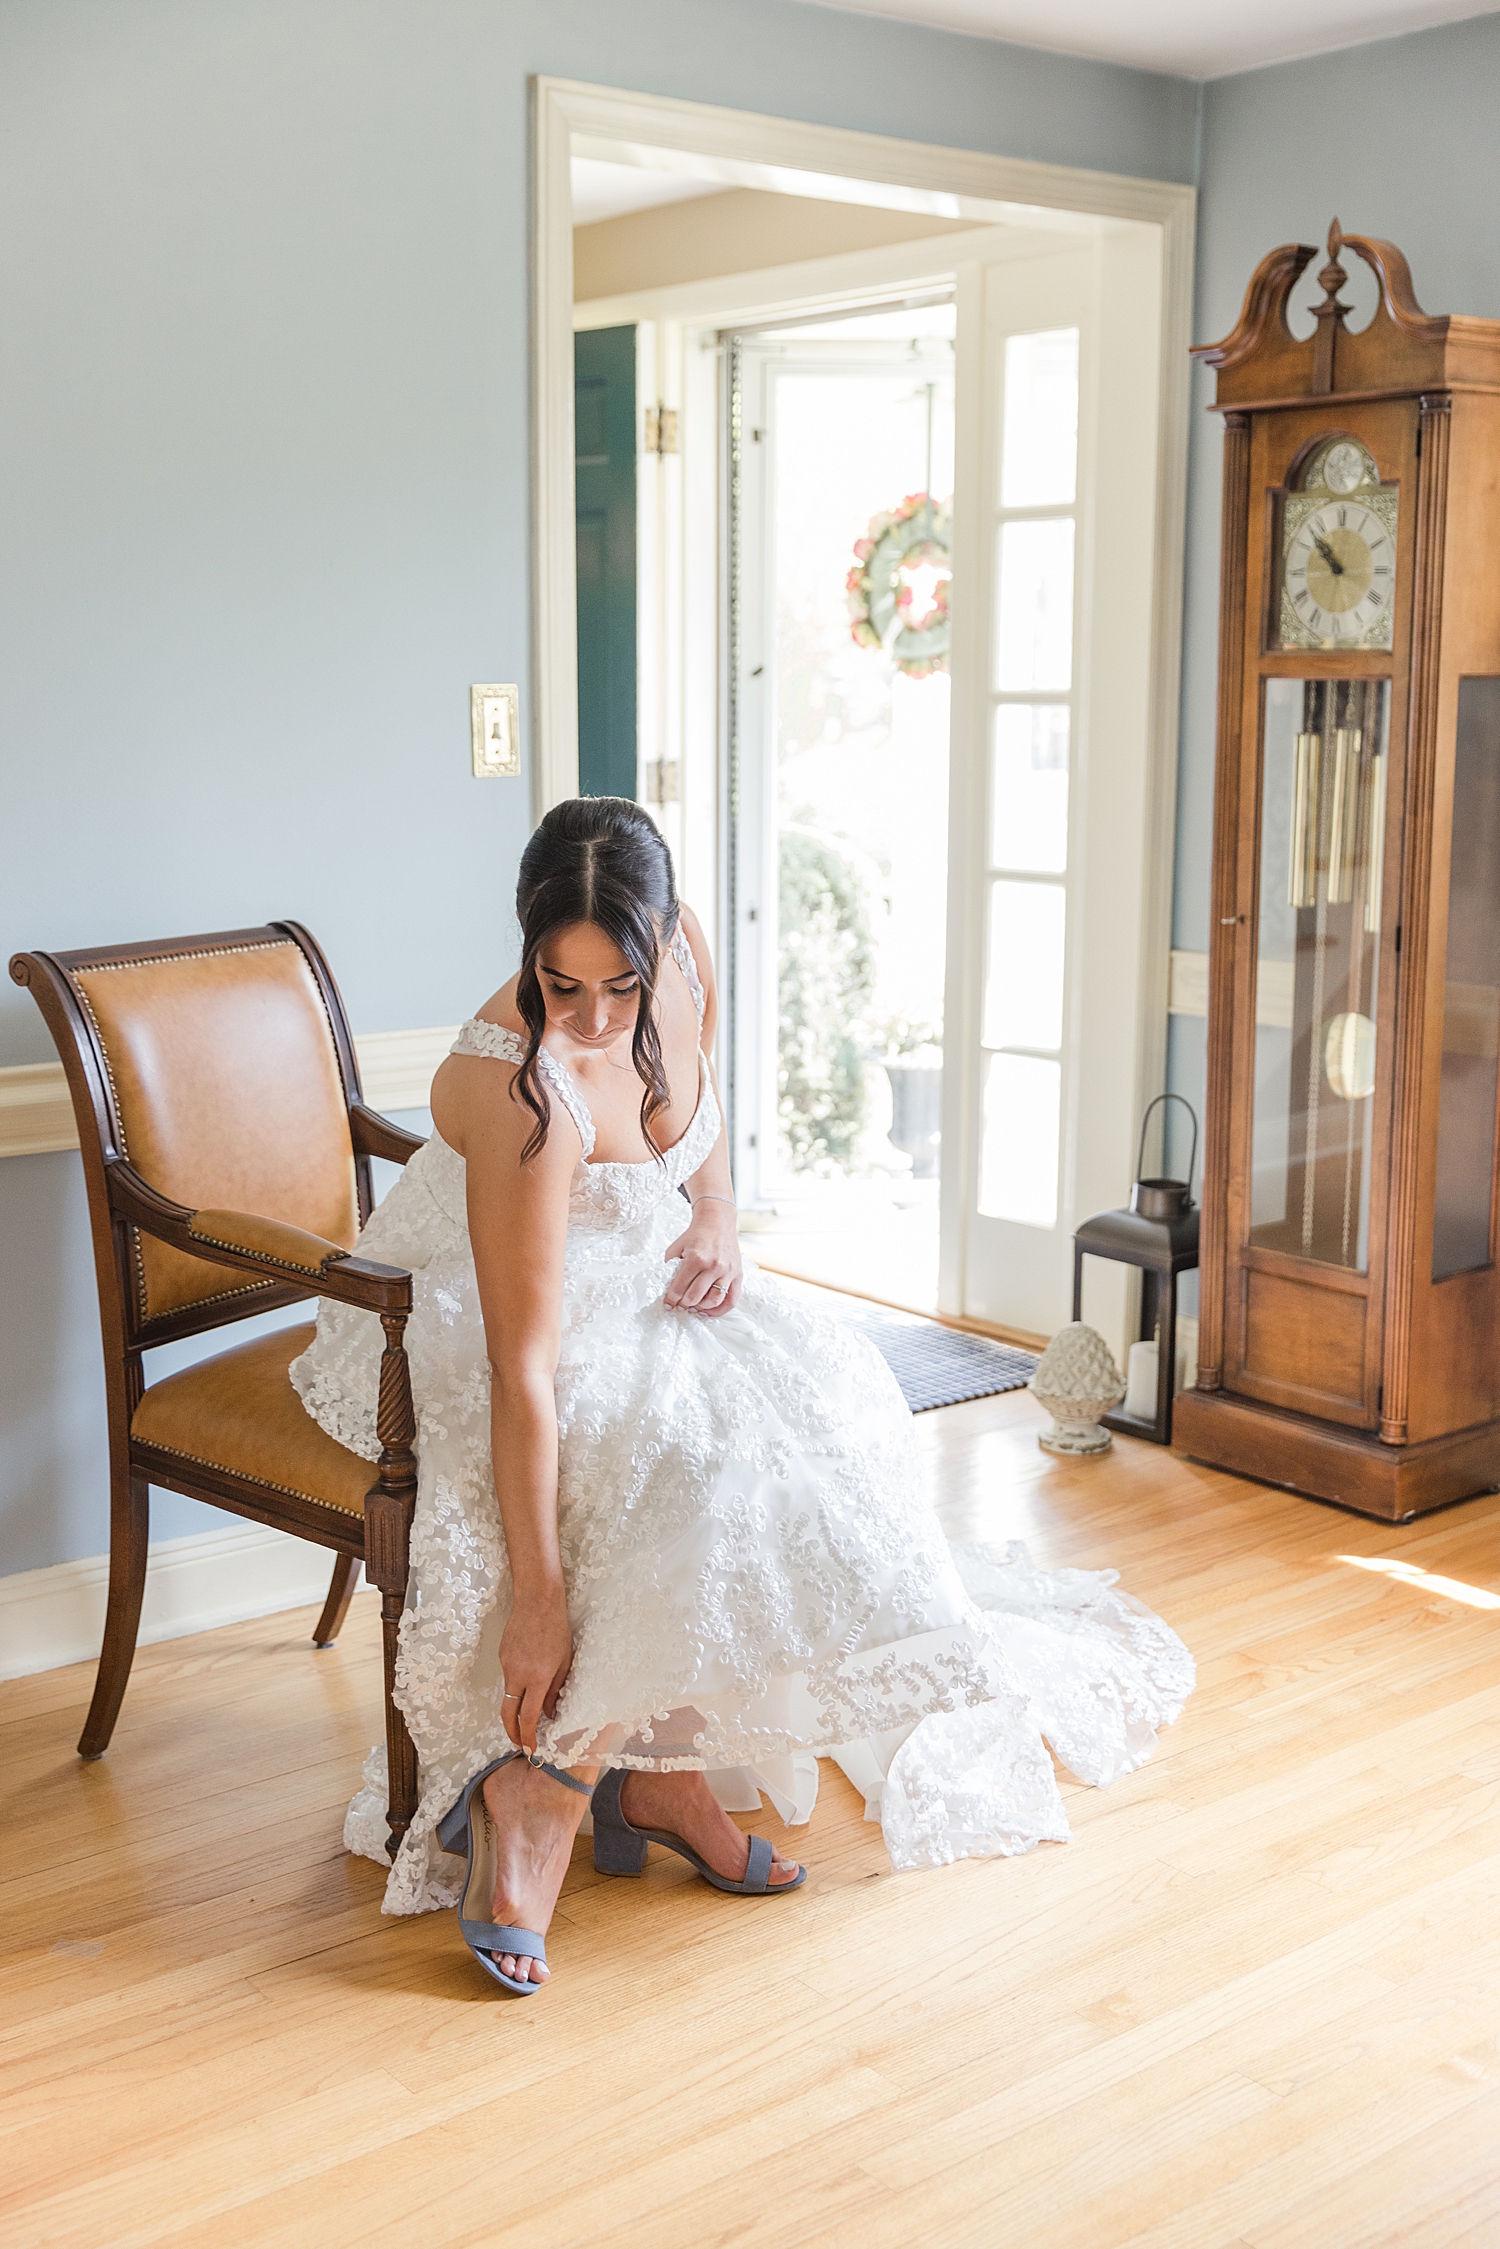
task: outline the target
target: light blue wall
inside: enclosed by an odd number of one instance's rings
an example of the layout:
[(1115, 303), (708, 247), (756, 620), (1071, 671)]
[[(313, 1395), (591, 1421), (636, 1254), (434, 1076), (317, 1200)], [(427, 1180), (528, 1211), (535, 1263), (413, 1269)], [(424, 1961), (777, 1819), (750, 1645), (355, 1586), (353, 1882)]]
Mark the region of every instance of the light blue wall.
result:
[[(1336, 215), (1349, 231), (1390, 239), (1407, 254), (1419, 300), (1428, 311), (1500, 318), (1500, 133), (1495, 116), (1500, 84), (1500, 13), (1463, 23), (1213, 82), (1204, 87), (1195, 341), (1215, 340), (1233, 327), (1250, 274), (1266, 251), (1290, 240), (1319, 246), (1321, 253), (1294, 293), (1293, 304), (1322, 300), (1315, 279), (1330, 220)], [(1217, 417), (1201, 410), (1214, 391), (1210, 376), (1198, 371), (1191, 461), (1174, 943), (1198, 951), (1207, 948), (1216, 682), (1221, 435)], [(1185, 1020), (1173, 1023), (1172, 1083), (1202, 1108), (1203, 1025)], [(1374, 303), (1365, 268), (1350, 254), (1347, 299), (1358, 298), (1357, 325)]]
[[(300, 917), (325, 941), (359, 1030), (452, 1021), (469, 1011), (512, 967), (510, 890), (530, 815), (522, 784), (475, 784), (466, 771), (468, 683), (514, 677), (528, 709), (527, 116), (529, 75), (556, 74), (961, 146), (1183, 181), (1193, 177), (1198, 93), (1183, 82), (778, 0), (173, 0), (9, 0), (0, 18), (0, 723), (5, 815), (0, 841), (0, 954)], [(0, 1162), (0, 1574), (102, 1551), (108, 1538), (97, 1328), (78, 1160), (58, 1155)], [(0, 1064), (48, 1058), (51, 1046), (29, 997), (0, 984)], [(176, 1536), (215, 1518), (163, 1496), (155, 1533)]]

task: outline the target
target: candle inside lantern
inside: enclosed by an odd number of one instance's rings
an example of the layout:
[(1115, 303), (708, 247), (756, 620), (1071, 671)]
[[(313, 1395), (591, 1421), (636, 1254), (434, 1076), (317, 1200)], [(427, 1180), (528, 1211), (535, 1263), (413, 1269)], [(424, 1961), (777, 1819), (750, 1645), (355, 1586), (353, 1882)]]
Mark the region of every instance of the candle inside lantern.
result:
[(1127, 1367), (1127, 1387), (1123, 1410), (1129, 1417), (1154, 1422), (1157, 1406), (1158, 1368), (1158, 1345), (1153, 1339), (1134, 1342), (1129, 1349)]

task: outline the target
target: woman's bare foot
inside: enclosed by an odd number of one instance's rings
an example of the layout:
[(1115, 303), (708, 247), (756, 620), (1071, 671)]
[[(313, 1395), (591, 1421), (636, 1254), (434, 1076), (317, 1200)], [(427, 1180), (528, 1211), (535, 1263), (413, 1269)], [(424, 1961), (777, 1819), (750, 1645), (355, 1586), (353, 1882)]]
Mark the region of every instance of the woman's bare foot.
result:
[[(623, 1815), (633, 1826), (662, 1829), (682, 1838), (722, 1877), (736, 1882), (745, 1878), (749, 1855), (749, 1840), (714, 1798), (704, 1775), (699, 1772), (658, 1773), (631, 1769), (622, 1786), (620, 1802)], [(776, 1889), (795, 1879), (799, 1871), (798, 1864), (775, 1855), (768, 1884)]]
[[(493, 1923), (546, 1935), (588, 1799), (564, 1787), (521, 1757), (504, 1764), (484, 1782), (483, 1795), (492, 1825), (496, 1873), (492, 1913)], [(523, 1956), (493, 1954), (502, 1972), (518, 1981), (544, 1982), (550, 1973), (543, 1962)]]

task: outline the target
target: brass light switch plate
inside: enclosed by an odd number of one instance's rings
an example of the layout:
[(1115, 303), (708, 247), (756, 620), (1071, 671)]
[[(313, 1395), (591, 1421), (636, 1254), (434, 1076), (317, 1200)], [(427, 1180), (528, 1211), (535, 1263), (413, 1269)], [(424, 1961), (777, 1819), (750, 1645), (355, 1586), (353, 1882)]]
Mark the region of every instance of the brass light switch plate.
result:
[(478, 778), (520, 776), (520, 748), (517, 686), (513, 684), (471, 686), (471, 726), (473, 774)]

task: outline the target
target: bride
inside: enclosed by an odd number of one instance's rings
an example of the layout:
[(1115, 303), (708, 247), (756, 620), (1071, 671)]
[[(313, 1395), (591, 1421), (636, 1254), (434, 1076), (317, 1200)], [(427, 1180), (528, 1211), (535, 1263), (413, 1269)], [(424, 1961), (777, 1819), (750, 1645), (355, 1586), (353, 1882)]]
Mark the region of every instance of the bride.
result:
[[(788, 1824), (810, 1817), (820, 1754), (833, 1755), (862, 1790), (899, 1869), (1022, 1850), (1069, 1835), (1047, 1744), (1078, 1777), (1099, 1785), (1142, 1762), (1193, 1686), (1192, 1660), (1171, 1630), (1101, 1574), (1033, 1571), (1022, 1551), (950, 1550), (922, 1493), (905, 1403), (882, 1359), (859, 1333), (741, 1265), (726, 1144), (711, 1062), (718, 1003), (702, 929), (676, 898), (670, 854), (647, 814), (625, 799), (561, 803), (530, 838), (518, 875), (521, 968), (463, 1028), (432, 1086), (433, 1136), (364, 1229), (359, 1253), (414, 1271), (408, 1342), (418, 1420), (419, 1487), (395, 1689), (420, 1757), (420, 1806), (389, 1875), (385, 1910), (404, 1914), (459, 1903), (462, 1935), (482, 1967), (509, 1991), (531, 1995), (546, 1977), (544, 1938), (586, 1809), (601, 1871), (639, 1874), (651, 1841), (681, 1852), (718, 1889), (766, 1898), (801, 1886), (806, 1871), (728, 1817), (768, 1797)], [(308, 1411), (339, 1441), (373, 1460), (381, 1330), (373, 1315), (327, 1302), (292, 1378)], [(346, 1822), (346, 1845), (384, 1864), (385, 1752), (373, 1751)]]

